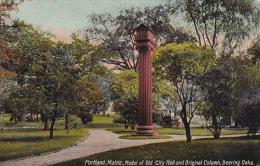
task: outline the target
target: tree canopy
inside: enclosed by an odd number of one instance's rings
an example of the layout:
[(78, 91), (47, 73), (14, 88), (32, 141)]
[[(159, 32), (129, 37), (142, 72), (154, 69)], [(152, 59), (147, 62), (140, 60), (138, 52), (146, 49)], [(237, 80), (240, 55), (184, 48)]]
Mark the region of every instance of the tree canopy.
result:
[(188, 23), (192, 23), (195, 34), (198, 41), (199, 45), (214, 49), (218, 48), (220, 52), (233, 53), (234, 49), (235, 48), (242, 44), (242, 43), (250, 34), (250, 32), (259, 25), (259, 18), (260, 11), (256, 6), (254, 0), (182, 0), (170, 0), (169, 3), (170, 9), (173, 13), (180, 12)]
[(206, 49), (203, 47), (199, 47), (192, 43), (184, 43), (182, 44), (169, 44), (158, 49), (156, 51), (153, 58), (154, 70), (157, 76), (161, 79), (169, 81), (173, 87), (175, 92), (177, 96), (177, 102), (180, 107), (180, 115), (186, 131), (187, 142), (191, 142), (190, 124), (197, 110), (200, 106), (204, 100), (204, 98), (201, 94), (198, 83), (205, 72), (210, 69), (211, 66), (215, 64), (215, 52), (210, 49)]

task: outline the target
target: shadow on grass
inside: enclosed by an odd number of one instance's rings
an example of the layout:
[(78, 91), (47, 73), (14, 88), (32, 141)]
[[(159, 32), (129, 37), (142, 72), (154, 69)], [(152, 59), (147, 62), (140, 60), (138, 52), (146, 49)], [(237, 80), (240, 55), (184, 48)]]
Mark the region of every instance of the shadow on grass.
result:
[(260, 140), (260, 135), (256, 135), (254, 136), (247, 136), (233, 137), (226, 137), (217, 139), (211, 138), (207, 138), (195, 139), (198, 140), (203, 140), (201, 141), (206, 140), (217, 140), (215, 141), (222, 140)]
[[(8, 128), (0, 131), (4, 132), (7, 131), (8, 132), (12, 131), (13, 132), (29, 132), (27, 133), (38, 131), (44, 131), (44, 130), (37, 128), (23, 128), (18, 127), (14, 128)], [(47, 130), (46, 132), (48, 132)]]
[[(37, 142), (50, 141), (49, 137), (47, 136), (30, 136), (26, 137), (6, 137), (0, 138), (0, 142)], [(53, 140), (61, 139), (63, 137), (61, 136), (55, 136)]]

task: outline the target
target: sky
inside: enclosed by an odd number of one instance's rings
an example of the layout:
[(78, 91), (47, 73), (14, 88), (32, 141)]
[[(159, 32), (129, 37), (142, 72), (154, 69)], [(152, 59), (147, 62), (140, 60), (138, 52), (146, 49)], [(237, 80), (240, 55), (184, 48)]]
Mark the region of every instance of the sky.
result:
[(52, 32), (60, 40), (66, 41), (70, 41), (70, 37), (71, 33), (76, 32), (83, 29), (88, 26), (88, 21), (87, 16), (94, 13), (108, 13), (117, 14), (120, 10), (131, 7), (138, 7), (142, 8), (147, 6), (151, 7), (166, 2), (166, 0), (25, 0), (25, 2), (20, 5), (19, 10), (12, 13), (12, 19), (19, 19), (23, 20), (27, 23), (40, 27), (42, 30)]

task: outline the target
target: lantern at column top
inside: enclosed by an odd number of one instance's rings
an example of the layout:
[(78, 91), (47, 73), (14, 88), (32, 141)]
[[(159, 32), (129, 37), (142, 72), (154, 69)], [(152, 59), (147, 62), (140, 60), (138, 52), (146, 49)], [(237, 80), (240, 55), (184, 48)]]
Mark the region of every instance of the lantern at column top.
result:
[(154, 48), (154, 40), (153, 42), (154, 36), (153, 31), (149, 28), (143, 24), (142, 24), (136, 28), (135, 31), (135, 44), (136, 44), (135, 46), (138, 51), (141, 49), (141, 50), (145, 48), (147, 49), (148, 48)]

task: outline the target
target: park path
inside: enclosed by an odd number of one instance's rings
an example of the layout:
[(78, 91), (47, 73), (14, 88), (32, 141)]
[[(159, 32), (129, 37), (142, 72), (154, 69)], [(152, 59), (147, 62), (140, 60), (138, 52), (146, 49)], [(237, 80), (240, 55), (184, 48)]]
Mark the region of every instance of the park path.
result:
[[(92, 155), (97, 153), (123, 148), (148, 144), (153, 143), (157, 143), (171, 141), (181, 140), (185, 140), (185, 135), (173, 135), (168, 139), (161, 139), (139, 140), (135, 140), (119, 139), (119, 135), (102, 129), (93, 129), (89, 131), (88, 135), (85, 140), (81, 142), (74, 146), (56, 152), (40, 155), (42, 156), (34, 156), (20, 159), (12, 160), (7, 161), (0, 163), (0, 166), (43, 166), (50, 165), (62, 162), (80, 158)], [(194, 136), (193, 139), (206, 138), (210, 138), (205, 136), (199, 137)]]

